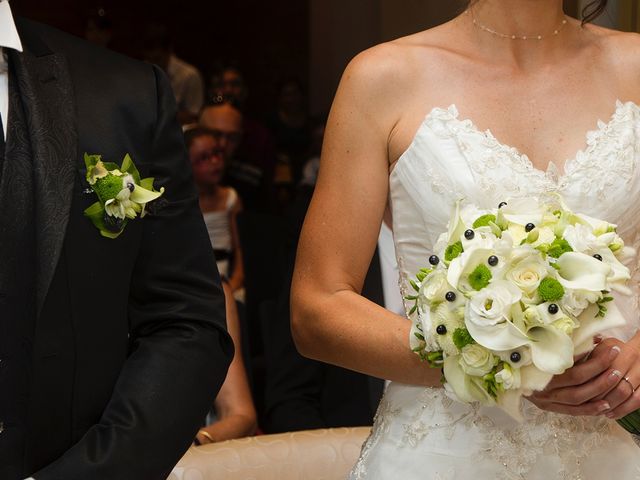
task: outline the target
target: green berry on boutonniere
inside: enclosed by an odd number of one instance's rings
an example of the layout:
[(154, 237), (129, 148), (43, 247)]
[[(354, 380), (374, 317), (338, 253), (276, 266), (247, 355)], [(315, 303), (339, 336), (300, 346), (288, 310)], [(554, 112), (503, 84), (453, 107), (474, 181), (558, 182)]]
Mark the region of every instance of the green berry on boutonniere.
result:
[(111, 238), (117, 238), (123, 231), (127, 223), (139, 216), (144, 217), (146, 204), (160, 197), (164, 192), (164, 187), (158, 191), (153, 188), (153, 178), (141, 179), (139, 172), (128, 154), (124, 158), (121, 166), (108, 162), (103, 162), (100, 155), (89, 155), (85, 153), (84, 159), (87, 170), (86, 179), (89, 184), (98, 197), (98, 201), (86, 209), (84, 213), (93, 223), (104, 237)]

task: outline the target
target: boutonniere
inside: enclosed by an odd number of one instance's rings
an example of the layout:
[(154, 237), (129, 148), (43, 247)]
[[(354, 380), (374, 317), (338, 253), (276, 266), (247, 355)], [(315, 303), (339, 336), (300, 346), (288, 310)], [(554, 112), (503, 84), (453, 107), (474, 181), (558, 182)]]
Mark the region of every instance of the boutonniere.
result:
[(85, 214), (99, 230), (102, 236), (113, 239), (117, 238), (123, 231), (128, 222), (135, 219), (139, 216), (144, 218), (146, 204), (160, 197), (164, 192), (164, 187), (157, 191), (153, 187), (153, 178), (142, 179), (129, 154), (125, 155), (121, 166), (110, 162), (103, 162), (100, 155), (89, 155), (85, 152), (84, 159), (87, 168), (86, 179), (92, 190), (97, 196), (98, 200), (84, 211)]

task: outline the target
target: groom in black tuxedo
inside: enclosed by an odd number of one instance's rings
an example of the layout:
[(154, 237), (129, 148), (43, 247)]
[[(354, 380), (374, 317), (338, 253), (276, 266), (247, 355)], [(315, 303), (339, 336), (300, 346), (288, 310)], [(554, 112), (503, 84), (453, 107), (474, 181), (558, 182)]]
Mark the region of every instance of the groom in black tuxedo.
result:
[[(176, 109), (168, 81), (159, 69), (104, 50), (47, 27), (18, 19), (16, 40), (5, 42), (13, 22), (7, 1), (0, 3), (0, 29), (5, 70), (0, 71), (0, 93), (9, 103), (2, 116), (7, 139), (2, 131), (0, 163), (0, 480), (22, 480), (30, 475), (37, 480), (163, 480), (190, 443), (224, 379), (234, 348), (225, 330), (224, 299), (185, 156), (181, 132), (175, 120)], [(143, 177), (155, 177), (155, 186), (167, 189), (146, 218), (131, 221), (118, 239), (103, 238), (82, 211), (97, 200), (85, 180), (84, 152), (102, 155), (105, 160), (120, 162), (126, 152), (130, 154)]]

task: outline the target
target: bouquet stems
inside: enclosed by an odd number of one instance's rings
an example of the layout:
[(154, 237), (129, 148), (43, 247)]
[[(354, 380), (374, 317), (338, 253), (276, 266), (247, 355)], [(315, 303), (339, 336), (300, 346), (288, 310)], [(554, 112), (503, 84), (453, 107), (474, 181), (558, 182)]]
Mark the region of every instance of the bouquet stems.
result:
[(636, 444), (640, 447), (640, 409), (633, 412), (618, 420), (617, 421), (620, 426), (621, 426), (631, 434)]

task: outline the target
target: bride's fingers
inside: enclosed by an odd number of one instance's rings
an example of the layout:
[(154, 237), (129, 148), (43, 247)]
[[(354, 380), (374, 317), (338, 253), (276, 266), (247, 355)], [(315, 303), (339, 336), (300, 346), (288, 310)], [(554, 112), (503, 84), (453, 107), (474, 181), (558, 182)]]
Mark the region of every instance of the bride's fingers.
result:
[[(593, 353), (590, 358), (583, 362), (575, 365), (564, 373), (553, 378), (545, 390), (548, 391), (559, 388), (570, 387), (584, 384), (590, 380), (606, 371), (610, 366), (613, 360), (617, 357), (621, 350), (618, 346), (615, 345), (606, 351)], [(603, 390), (602, 394), (608, 390)]]
[(640, 409), (640, 390), (636, 389), (622, 404), (610, 411), (605, 414), (608, 418), (614, 419), (618, 419), (623, 417), (636, 410)]
[(636, 368), (621, 376), (620, 380), (617, 384), (603, 399), (609, 403), (613, 411), (624, 403), (628, 401), (635, 392), (637, 387), (640, 382), (640, 372)]
[(609, 409), (609, 406), (607, 402), (602, 400), (586, 403), (579, 405), (569, 405), (551, 402), (537, 402), (530, 399), (535, 405), (544, 410), (562, 414), (577, 416), (596, 416), (601, 415)]
[[(568, 405), (579, 405), (595, 399), (599, 400), (618, 386), (623, 377), (622, 373), (617, 370), (609, 368), (592, 381), (589, 381), (581, 385), (547, 390), (539, 395), (539, 397), (548, 401)], [(608, 402), (610, 406), (612, 402)], [(605, 397), (604, 400), (609, 400)]]

